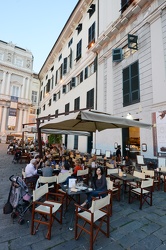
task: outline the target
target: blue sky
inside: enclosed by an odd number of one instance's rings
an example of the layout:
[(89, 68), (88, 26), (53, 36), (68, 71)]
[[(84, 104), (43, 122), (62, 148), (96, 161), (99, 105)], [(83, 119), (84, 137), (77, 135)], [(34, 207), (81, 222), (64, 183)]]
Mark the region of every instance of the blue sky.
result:
[(31, 51), (34, 57), (34, 64), (33, 66), (34, 72), (38, 73), (40, 70), (47, 56), (51, 50), (54, 44), (66, 22), (71, 13), (78, 1), (79, 0), (1, 0), (0, 9), (1, 7), (0, 22), (0, 40), (7, 42), (11, 42), (16, 45), (23, 48), (27, 49)]

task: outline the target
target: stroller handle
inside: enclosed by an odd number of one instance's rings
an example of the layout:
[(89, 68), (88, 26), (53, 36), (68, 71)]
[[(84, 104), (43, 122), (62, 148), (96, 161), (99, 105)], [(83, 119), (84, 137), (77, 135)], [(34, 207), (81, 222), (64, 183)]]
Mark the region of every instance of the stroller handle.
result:
[(9, 177), (9, 179), (12, 183), (12, 181), (16, 181), (16, 177), (15, 179), (14, 175), (13, 175)]

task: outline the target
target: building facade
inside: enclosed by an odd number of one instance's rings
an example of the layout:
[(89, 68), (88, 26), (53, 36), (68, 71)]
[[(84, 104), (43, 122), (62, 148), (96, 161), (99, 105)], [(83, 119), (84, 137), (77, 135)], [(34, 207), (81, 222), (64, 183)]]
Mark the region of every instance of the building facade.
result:
[[(40, 83), (38, 79), (38, 75), (33, 73), (33, 56), (31, 52), (25, 49), (21, 48), (17, 46), (12, 43), (8, 43), (0, 40), (0, 133), (1, 141), (4, 143), (9, 135), (18, 138), (22, 136), (22, 124), (36, 122), (36, 113), (38, 105), (38, 98), (40, 86)], [(33, 137), (33, 134), (26, 135)]]
[[(41, 82), (40, 101), (40, 109), (39, 116), (51, 115), (86, 108), (90, 108), (109, 113), (115, 116), (124, 117), (128, 116), (146, 123), (155, 123), (154, 128), (150, 130), (134, 128), (108, 130), (96, 133), (89, 137), (68, 136), (65, 140), (67, 147), (71, 149), (76, 148), (84, 152), (88, 151), (94, 147), (101, 150), (104, 155), (105, 150), (109, 150), (113, 153), (116, 150), (115, 145), (119, 144), (122, 145), (123, 154), (129, 154), (133, 159), (136, 154), (142, 154), (149, 159), (158, 156), (164, 156), (166, 151), (166, 142), (165, 138), (166, 124), (165, 119), (166, 101), (165, 93), (166, 87), (166, 4), (164, 0), (104, 0), (84, 1), (80, 0), (71, 14), (67, 22), (59, 36), (39, 73), (39, 78)], [(161, 113), (164, 116), (161, 121)]]

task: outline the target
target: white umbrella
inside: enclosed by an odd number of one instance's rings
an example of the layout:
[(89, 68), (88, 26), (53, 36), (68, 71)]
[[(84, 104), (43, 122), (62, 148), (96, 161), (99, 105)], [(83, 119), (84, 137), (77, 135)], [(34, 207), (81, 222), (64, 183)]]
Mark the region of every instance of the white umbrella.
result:
[(120, 128), (137, 127), (146, 128), (150, 128), (153, 126), (150, 124), (148, 124), (124, 118), (112, 116), (112, 115), (96, 111), (91, 111), (87, 110), (89, 111), (81, 111), (73, 113), (69, 113), (71, 114), (64, 116), (59, 116), (47, 122), (41, 124), (40, 127), (42, 129), (56, 129), (65, 130), (70, 131), (68, 130), (81, 131), (96, 132), (96, 130), (101, 131), (107, 129)]

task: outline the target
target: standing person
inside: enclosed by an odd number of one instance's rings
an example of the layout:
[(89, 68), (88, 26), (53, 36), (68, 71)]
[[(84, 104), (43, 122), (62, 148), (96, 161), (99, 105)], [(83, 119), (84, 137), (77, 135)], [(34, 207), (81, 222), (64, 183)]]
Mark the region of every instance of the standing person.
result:
[(121, 161), (121, 146), (119, 144), (116, 151), (116, 161), (119, 162)]
[(102, 167), (98, 167), (96, 170), (96, 173), (94, 177), (93, 178), (92, 185), (93, 191), (87, 194), (87, 199), (85, 201), (81, 206), (84, 206), (91, 202), (93, 196), (94, 197), (98, 197), (98, 195), (102, 192), (108, 191), (107, 190), (107, 183), (106, 178), (103, 172), (103, 168)]

